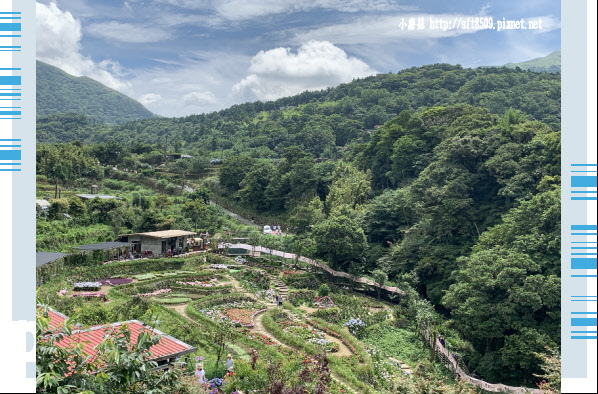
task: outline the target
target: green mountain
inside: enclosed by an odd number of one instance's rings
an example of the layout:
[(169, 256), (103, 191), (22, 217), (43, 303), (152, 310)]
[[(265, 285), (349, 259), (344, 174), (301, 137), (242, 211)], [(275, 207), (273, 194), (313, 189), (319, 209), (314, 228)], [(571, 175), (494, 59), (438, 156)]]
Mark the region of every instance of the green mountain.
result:
[(119, 124), (129, 121), (154, 117), (155, 116), (140, 103), (115, 90), (109, 88), (98, 82), (87, 77), (75, 77), (51, 65), (37, 61), (37, 115), (42, 116), (57, 113), (74, 112), (78, 114), (85, 115), (96, 121), (104, 123)]
[(543, 57), (536, 58), (528, 61), (517, 63), (508, 63), (503, 66), (509, 68), (514, 68), (518, 67), (522, 69), (537, 72), (561, 73), (561, 51), (554, 51), (548, 55)]

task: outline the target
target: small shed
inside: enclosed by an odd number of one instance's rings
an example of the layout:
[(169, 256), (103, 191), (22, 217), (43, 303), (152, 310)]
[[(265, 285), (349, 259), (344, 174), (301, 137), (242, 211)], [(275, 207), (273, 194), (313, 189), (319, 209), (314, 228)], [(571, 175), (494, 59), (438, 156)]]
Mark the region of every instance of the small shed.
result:
[(83, 252), (92, 253), (96, 251), (104, 251), (104, 259), (107, 260), (111, 258), (120, 260), (121, 256), (128, 257), (131, 250), (131, 242), (102, 242), (104, 243), (99, 243), (83, 245), (77, 246), (77, 249)]
[(45, 252), (36, 252), (36, 268), (37, 268), (55, 261), (63, 258), (63, 257), (69, 255), (65, 253)]
[(65, 258), (70, 255), (63, 253), (45, 252), (36, 252), (36, 286), (41, 286), (46, 281), (60, 274), (64, 269)]
[(150, 254), (160, 256), (166, 255), (169, 250), (172, 252), (182, 251), (186, 249), (189, 239), (194, 238), (196, 234), (195, 232), (180, 230), (166, 230), (162, 231), (158, 231), (123, 235), (119, 238), (123, 241), (131, 243), (136, 253), (145, 254)]
[(50, 202), (44, 199), (36, 199), (36, 205), (38, 205), (40, 206), (42, 210), (47, 210), (50, 208), (51, 204)]

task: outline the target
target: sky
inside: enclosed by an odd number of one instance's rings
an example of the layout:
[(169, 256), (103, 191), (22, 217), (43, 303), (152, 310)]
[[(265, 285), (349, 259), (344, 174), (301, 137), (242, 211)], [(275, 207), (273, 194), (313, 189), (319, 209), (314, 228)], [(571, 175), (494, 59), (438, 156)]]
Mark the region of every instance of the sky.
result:
[[(37, 59), (56, 66), (73, 75), (90, 77), (137, 100), (158, 115), (172, 117), (211, 112), (249, 101), (267, 101), (300, 93), (306, 90), (317, 90), (378, 73), (396, 72), (409, 67), (438, 63), (460, 64), (465, 68), (525, 61), (560, 49), (560, 0), (449, 1), (445, 0), (294, 0), (39, 0), (36, 5), (37, 17)], [(498, 29), (452, 28), (455, 23), (476, 17), (493, 18), (494, 23), (504, 20), (542, 20), (542, 29)], [(451, 24), (451, 29), (432, 28), (430, 21), (441, 20)], [(416, 23), (409, 28), (410, 19)]]

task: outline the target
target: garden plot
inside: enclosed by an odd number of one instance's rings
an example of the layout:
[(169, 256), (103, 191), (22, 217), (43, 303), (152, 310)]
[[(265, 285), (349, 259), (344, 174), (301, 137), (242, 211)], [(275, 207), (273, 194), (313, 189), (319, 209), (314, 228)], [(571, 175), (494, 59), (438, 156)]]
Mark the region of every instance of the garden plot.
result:
[(309, 343), (313, 344), (329, 353), (335, 353), (339, 351), (339, 344), (334, 341), (330, 340), (328, 335), (323, 332), (304, 323), (291, 320), (286, 320), (280, 321), (278, 323), (284, 331)]
[(237, 301), (213, 306), (210, 308), (202, 309), (199, 311), (212, 320), (227, 319), (235, 323), (245, 327), (254, 327), (253, 318), (257, 313), (265, 308), (263, 304), (252, 301)]

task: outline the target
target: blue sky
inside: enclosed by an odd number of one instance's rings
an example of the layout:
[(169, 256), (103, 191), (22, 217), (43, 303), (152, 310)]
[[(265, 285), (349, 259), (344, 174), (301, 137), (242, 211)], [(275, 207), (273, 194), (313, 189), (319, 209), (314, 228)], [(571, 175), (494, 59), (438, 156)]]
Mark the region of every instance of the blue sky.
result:
[[(308, 90), (320, 89), (381, 72), (395, 72), (408, 67), (441, 62), (473, 67), (529, 60), (560, 49), (560, 0), (467, 1), (310, 0), (38, 0), (37, 5), (37, 57), (72, 74), (89, 76), (140, 101), (151, 111), (164, 116), (180, 116), (214, 111), (247, 101), (270, 100)], [(491, 17), (496, 21), (506, 19), (542, 19), (543, 30), (509, 30), (505, 31), (464, 29), (434, 30), (429, 27), (429, 18), (440, 18), (451, 23), (469, 17)], [(424, 18), (425, 28), (412, 30), (400, 28), (401, 22), (411, 19)]]

